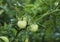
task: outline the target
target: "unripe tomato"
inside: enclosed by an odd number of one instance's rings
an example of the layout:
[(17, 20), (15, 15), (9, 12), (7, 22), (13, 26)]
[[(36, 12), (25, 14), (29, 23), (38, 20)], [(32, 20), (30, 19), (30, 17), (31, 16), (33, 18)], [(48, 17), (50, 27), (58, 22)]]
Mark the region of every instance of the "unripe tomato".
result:
[(30, 31), (35, 32), (38, 30), (38, 25), (37, 24), (33, 24), (31, 25), (30, 26)]
[(25, 42), (29, 42), (29, 39), (27, 38), (26, 37)]
[(27, 17), (23, 17), (23, 20), (27, 21)]
[(57, 6), (58, 6), (59, 2), (55, 2), (54, 5)]
[(18, 21), (18, 23), (17, 24), (20, 29), (22, 29), (26, 27), (27, 23), (26, 21), (20, 21), (22, 20)]

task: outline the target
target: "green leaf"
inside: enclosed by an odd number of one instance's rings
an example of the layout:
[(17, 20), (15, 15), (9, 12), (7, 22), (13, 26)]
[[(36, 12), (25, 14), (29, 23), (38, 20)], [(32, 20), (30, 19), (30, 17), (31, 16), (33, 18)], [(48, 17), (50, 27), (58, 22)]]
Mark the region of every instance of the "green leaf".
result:
[(6, 42), (9, 42), (9, 39), (8, 38), (4, 36), (0, 36), (0, 40), (1, 39)]
[(4, 11), (5, 10), (0, 10), (0, 16)]

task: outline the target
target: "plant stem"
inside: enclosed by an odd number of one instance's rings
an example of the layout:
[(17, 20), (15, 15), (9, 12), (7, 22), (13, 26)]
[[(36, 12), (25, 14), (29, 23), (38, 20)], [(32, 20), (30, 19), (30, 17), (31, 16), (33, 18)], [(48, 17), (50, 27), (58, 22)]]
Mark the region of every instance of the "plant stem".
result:
[(59, 11), (60, 11), (60, 9), (54, 9), (56, 10), (51, 10), (42, 15), (40, 15), (42, 16), (35, 21), (37, 22), (46, 16), (49, 15), (54, 12)]

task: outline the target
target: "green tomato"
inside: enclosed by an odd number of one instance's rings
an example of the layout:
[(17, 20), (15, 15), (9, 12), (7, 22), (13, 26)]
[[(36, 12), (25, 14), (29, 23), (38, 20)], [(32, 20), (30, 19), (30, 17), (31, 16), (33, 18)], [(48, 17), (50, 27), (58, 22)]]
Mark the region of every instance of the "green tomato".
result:
[(27, 17), (23, 17), (23, 20), (26, 21), (27, 21)]
[(27, 21), (20, 21), (22, 20), (18, 21), (18, 23), (17, 24), (20, 29), (24, 29), (26, 27), (27, 23)]
[(31, 25), (30, 26), (30, 31), (34, 32), (38, 31), (38, 25), (37, 24), (33, 24)]
[(58, 6), (59, 2), (55, 2), (54, 5), (57, 6)]

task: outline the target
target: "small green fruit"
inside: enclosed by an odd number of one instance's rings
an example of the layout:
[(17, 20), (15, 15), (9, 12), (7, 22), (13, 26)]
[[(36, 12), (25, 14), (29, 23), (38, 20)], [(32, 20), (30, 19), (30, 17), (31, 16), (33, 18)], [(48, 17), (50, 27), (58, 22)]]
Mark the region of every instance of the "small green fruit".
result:
[(58, 6), (59, 2), (55, 2), (54, 5), (57, 6)]
[(26, 21), (20, 21), (22, 20), (18, 21), (18, 23), (17, 24), (20, 29), (22, 29), (26, 27), (27, 23)]
[(35, 32), (38, 30), (38, 25), (37, 24), (33, 24), (31, 25), (30, 26), (30, 31)]

